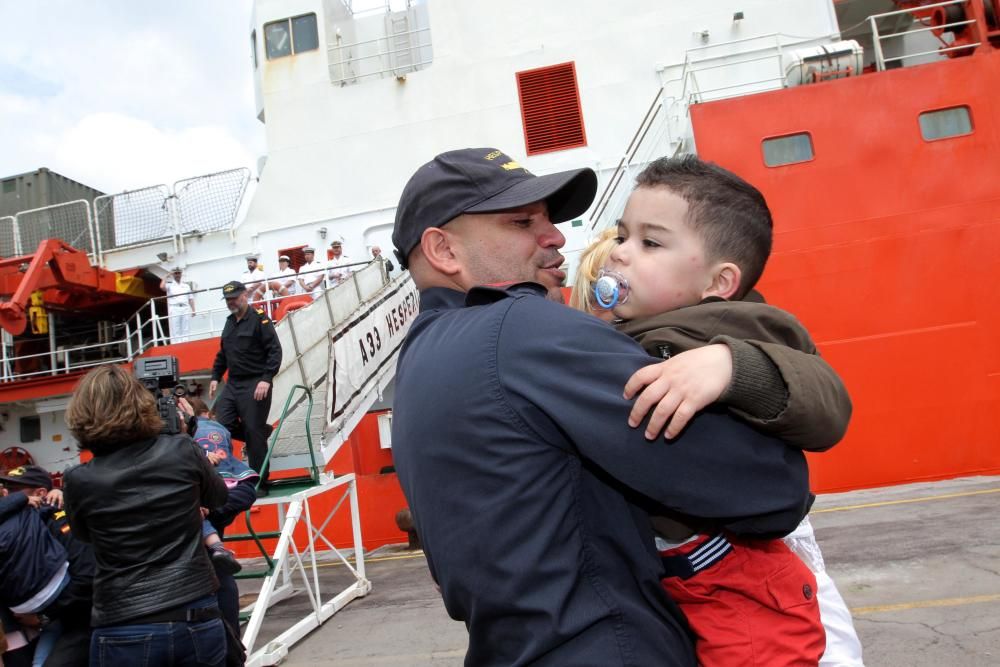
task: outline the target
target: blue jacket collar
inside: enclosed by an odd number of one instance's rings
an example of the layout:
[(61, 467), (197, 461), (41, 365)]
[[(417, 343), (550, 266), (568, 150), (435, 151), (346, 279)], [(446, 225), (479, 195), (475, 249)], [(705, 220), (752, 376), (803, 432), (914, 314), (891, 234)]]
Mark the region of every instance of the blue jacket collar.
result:
[(510, 296), (519, 296), (527, 294), (535, 295), (544, 297), (547, 293), (544, 287), (536, 283), (530, 282), (521, 282), (498, 285), (478, 286), (465, 293), (448, 288), (434, 287), (423, 290), (420, 294), (420, 310), (450, 309), (471, 306), (485, 305), (499, 301)]

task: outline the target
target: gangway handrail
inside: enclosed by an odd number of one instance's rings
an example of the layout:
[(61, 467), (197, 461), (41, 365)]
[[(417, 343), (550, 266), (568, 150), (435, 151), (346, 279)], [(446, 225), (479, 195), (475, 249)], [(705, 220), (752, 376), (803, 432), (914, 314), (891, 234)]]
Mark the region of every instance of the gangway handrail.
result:
[[(261, 470), (261, 480), (265, 476), (282, 427), (289, 412), (293, 407), (292, 399), (296, 389), (301, 389), (304, 393), (307, 400), (305, 423), (309, 425), (314, 403), (312, 389), (296, 383), (289, 391), (281, 414), (278, 421), (278, 425), (271, 435), (271, 440)], [(316, 483), (319, 478), (319, 472), (316, 461), (311, 431), (306, 427), (306, 439), (311, 463), (309, 476), (312, 482)], [(301, 404), (302, 398), (294, 403), (294, 408)], [(257, 488), (259, 489), (261, 481), (258, 481)], [(274, 481), (280, 484), (280, 479)]]
[[(309, 424), (314, 403), (311, 389), (302, 385), (295, 384), (289, 391), (277, 426), (272, 433), (270, 443), (260, 471), (260, 476), (254, 490), (259, 492), (263, 480), (269, 468), (271, 458), (281, 430), (291, 406), (296, 390), (301, 389), (308, 401), (306, 409), (306, 424)], [(249, 538), (253, 540), (267, 564), (267, 570), (259, 572), (240, 573), (235, 577), (240, 578), (258, 578), (272, 574), (274, 564), (260, 538), (277, 537), (272, 533), (260, 534), (252, 528), (251, 510), (246, 510), (245, 515), (245, 522), (247, 529), (247, 534), (226, 536), (225, 541), (237, 541)], [(319, 472), (316, 462), (311, 433), (307, 427), (306, 438), (311, 464), (309, 477), (310, 481), (314, 484), (319, 482)], [(277, 484), (288, 483), (288, 477), (283, 480), (273, 480)], [(300, 476), (294, 481), (303, 481)]]

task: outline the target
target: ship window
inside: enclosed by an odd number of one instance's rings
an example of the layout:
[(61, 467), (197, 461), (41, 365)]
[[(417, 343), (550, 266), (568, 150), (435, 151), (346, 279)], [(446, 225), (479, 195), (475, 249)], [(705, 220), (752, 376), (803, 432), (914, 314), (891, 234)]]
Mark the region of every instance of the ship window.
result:
[(40, 417), (36, 416), (20, 417), (20, 443), (27, 443), (34, 442), (41, 439), (41, 426)]
[(316, 14), (308, 14), (265, 24), (264, 29), (266, 51), (268, 59), (274, 59), (318, 48), (318, 38)]
[(16, 180), (14, 179), (4, 180), (2, 186), (2, 192), (6, 194), (7, 193), (13, 193), (16, 189)]
[(253, 65), (255, 71), (258, 67), (258, 58), (256, 38), (256, 31), (252, 31), (251, 36), (251, 49)]
[(968, 106), (963, 106), (924, 112), (919, 115), (919, 124), (923, 139), (929, 141), (970, 134), (973, 130)]
[(314, 50), (318, 48), (318, 41), (317, 22), (315, 13), (296, 17), (291, 19), (292, 25), (294, 52), (299, 53), (309, 50)]
[(264, 25), (264, 31), (267, 59), (273, 59), (291, 55), (291, 38), (288, 19)]
[(561, 64), (517, 73), (516, 77), (521, 109), (527, 154), (531, 155), (585, 146), (587, 142), (574, 63), (569, 62)]
[(770, 138), (763, 140), (762, 145), (764, 164), (769, 167), (774, 167), (809, 161), (814, 158), (814, 153), (810, 135), (806, 133), (801, 133), (790, 135)]

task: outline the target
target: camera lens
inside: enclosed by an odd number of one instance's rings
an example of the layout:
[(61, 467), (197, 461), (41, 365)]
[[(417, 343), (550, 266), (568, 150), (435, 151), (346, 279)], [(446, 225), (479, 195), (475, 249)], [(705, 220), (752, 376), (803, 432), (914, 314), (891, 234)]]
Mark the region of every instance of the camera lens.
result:
[(176, 385), (173, 390), (173, 395), (176, 397), (183, 397), (187, 395), (187, 389), (182, 385)]

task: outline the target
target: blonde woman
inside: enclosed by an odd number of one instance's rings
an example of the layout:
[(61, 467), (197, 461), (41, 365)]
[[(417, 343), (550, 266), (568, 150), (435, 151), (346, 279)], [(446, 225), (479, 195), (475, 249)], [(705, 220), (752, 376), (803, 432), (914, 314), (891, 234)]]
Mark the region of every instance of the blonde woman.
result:
[(600, 308), (595, 302), (593, 294), (593, 286), (601, 269), (617, 244), (616, 239), (618, 235), (617, 228), (613, 227), (603, 231), (594, 242), (583, 251), (580, 257), (580, 261), (570, 298), (569, 305), (575, 309), (592, 314), (605, 321), (611, 322), (616, 318), (611, 310)]

